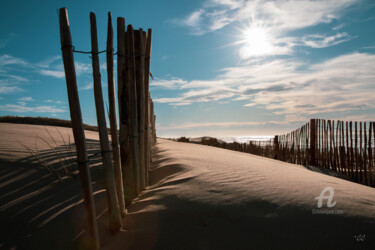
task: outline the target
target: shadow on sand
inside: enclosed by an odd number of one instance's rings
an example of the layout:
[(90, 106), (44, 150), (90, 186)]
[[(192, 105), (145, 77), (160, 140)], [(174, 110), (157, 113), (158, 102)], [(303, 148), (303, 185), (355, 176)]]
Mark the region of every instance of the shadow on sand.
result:
[[(80, 244), (84, 244), (84, 239), (81, 243), (73, 241), (86, 227), (86, 219), (83, 207), (81, 189), (79, 177), (71, 178), (66, 178), (60, 181), (37, 161), (34, 157), (30, 155), (16, 161), (7, 161), (0, 158), (0, 231), (0, 249), (7, 249), (13, 248), (22, 249), (66, 249), (79, 248)], [(101, 202), (105, 197), (100, 153), (99, 142), (95, 140), (87, 140), (87, 148), (90, 159), (91, 172), (97, 210), (97, 215), (105, 211), (105, 202)], [(62, 158), (69, 158), (66, 146), (40, 151), (38, 155), (60, 173), (64, 173), (55, 151), (60, 150)], [(74, 150), (76, 145), (70, 145)], [(75, 162), (75, 158), (71, 159)]]
[[(184, 199), (172, 192), (163, 192), (167, 189), (173, 190), (176, 185), (192, 185), (195, 177), (183, 177), (182, 173), (186, 172), (188, 167), (170, 160), (168, 150), (161, 150), (156, 144), (150, 176), (151, 186), (141, 194), (132, 205), (128, 206), (128, 214), (124, 219), (125, 229), (115, 236), (108, 233), (105, 193), (99, 154), (91, 158), (90, 162), (92, 173), (101, 242), (106, 249), (166, 249), (369, 249), (374, 243), (374, 223), (364, 221), (360, 218), (329, 215), (315, 215), (307, 208), (287, 205), (281, 206), (265, 200), (256, 200), (246, 201), (240, 204), (211, 204), (207, 202), (198, 202)], [(14, 247), (21, 249), (84, 249), (87, 228), (81, 198), (80, 184), (78, 179), (60, 182), (35, 163), (30, 156), (15, 162), (1, 161), (0, 206), (1, 233), (0, 238), (1, 244), (0, 248), (7, 249)], [(98, 141), (90, 140), (88, 144), (89, 156), (99, 152)], [(46, 159), (55, 160), (52, 149), (41, 152)], [(368, 238), (362, 242), (355, 241), (354, 236), (365, 233)]]

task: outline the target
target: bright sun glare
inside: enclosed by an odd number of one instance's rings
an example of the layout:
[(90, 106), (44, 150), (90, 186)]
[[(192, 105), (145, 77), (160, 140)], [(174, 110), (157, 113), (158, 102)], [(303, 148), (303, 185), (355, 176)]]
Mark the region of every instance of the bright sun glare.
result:
[(242, 58), (247, 58), (253, 56), (262, 55), (270, 53), (272, 49), (272, 46), (269, 40), (269, 38), (266, 30), (259, 27), (252, 27), (246, 29), (242, 31), (243, 35), (243, 41), (240, 42), (244, 44), (240, 51), (240, 54)]

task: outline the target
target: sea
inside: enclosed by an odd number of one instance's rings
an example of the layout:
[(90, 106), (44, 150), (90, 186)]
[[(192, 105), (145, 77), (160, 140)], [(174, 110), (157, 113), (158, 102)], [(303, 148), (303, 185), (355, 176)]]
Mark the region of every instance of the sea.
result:
[(274, 136), (230, 136), (226, 137), (216, 137), (216, 138), (226, 142), (229, 143), (235, 142), (242, 143), (246, 143), (250, 141), (266, 141), (274, 138)]

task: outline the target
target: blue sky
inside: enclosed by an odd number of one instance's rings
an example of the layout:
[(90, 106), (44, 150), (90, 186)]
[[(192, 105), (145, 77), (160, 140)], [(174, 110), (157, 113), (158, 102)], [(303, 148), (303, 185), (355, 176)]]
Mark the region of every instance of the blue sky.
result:
[[(276, 1), (254, 0), (154, 1), (139, 0), (135, 1), (2, 1), (0, 12), (0, 106), (0, 115), (43, 116), (70, 119), (60, 46), (57, 10), (61, 7), (67, 7), (74, 47), (79, 50), (90, 51), (89, 11), (93, 11), (97, 15), (99, 50), (106, 49), (107, 12), (111, 10), (114, 25), (118, 16), (125, 17), (127, 24), (133, 24), (135, 28), (153, 28), (151, 71), (156, 78), (150, 82), (157, 118), (158, 136), (241, 136), (281, 134), (297, 128), (312, 118), (322, 118), (364, 121), (374, 120), (375, 66), (375, 2), (370, 0), (302, 0)], [(84, 123), (96, 125), (91, 65), (89, 55), (75, 54), (78, 86)], [(103, 93), (107, 102), (105, 55), (101, 55)]]

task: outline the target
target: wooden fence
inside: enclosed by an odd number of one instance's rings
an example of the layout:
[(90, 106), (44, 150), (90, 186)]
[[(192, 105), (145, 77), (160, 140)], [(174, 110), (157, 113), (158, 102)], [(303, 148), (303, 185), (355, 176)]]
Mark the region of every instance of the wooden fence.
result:
[[(131, 24), (125, 30), (125, 19), (120, 16), (117, 20), (117, 71), (119, 118), (119, 134), (117, 128), (116, 101), (114, 79), (114, 62), (113, 33), (111, 13), (108, 13), (108, 22), (107, 45), (106, 50), (98, 51), (98, 45), (96, 23), (96, 17), (94, 13), (90, 13), (91, 38), (91, 51), (86, 52), (74, 50), (66, 8), (60, 8), (59, 13), (60, 32), (62, 55), (66, 79), (73, 132), (77, 153), (77, 157), (84, 202), (88, 218), (89, 231), (91, 239), (91, 244), (90, 248), (99, 249), (100, 245), (91, 179), (89, 163), (87, 152), (77, 85), (73, 52), (79, 53), (90, 54), (92, 61), (95, 103), (99, 132), (100, 143), (105, 177), (109, 219), (109, 229), (113, 234), (118, 232), (122, 225), (122, 218), (126, 213), (126, 206), (149, 185), (149, 172), (153, 145), (156, 141), (154, 105), (149, 92), (150, 58), (151, 54), (152, 32), (150, 28), (147, 33), (141, 29), (135, 31)], [(106, 51), (108, 84), (109, 116), (111, 131), (111, 148), (109, 143), (102, 92), (99, 55)]]
[(295, 164), (317, 166), (329, 169), (349, 176), (355, 181), (362, 184), (374, 187), (375, 183), (375, 122), (365, 122), (337, 121), (318, 119), (310, 119), (312, 120), (296, 130), (283, 135), (277, 135), (273, 139), (265, 141), (250, 141), (247, 143), (240, 143), (236, 142), (230, 143), (220, 142), (214, 138), (202, 140), (202, 144), (264, 156)]
[(298, 164), (318, 166), (333, 170), (349, 176), (356, 182), (370, 186), (375, 186), (375, 174), (374, 167), (375, 163), (374, 156), (374, 142), (375, 138), (374, 134), (375, 126), (375, 122), (365, 122), (337, 121), (318, 119), (311, 119), (309, 123), (294, 131), (285, 135), (275, 136), (274, 142), (275, 158), (281, 160), (292, 163)]

